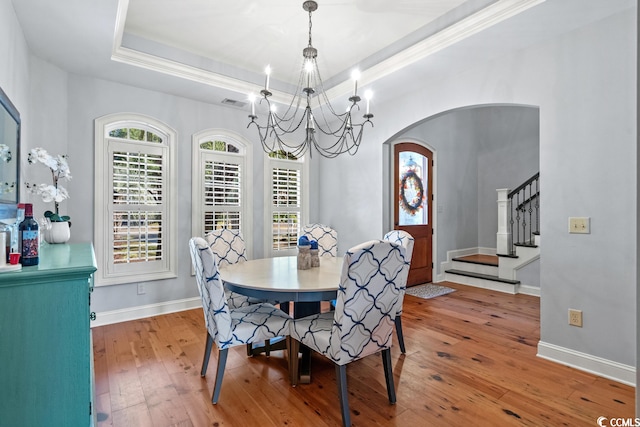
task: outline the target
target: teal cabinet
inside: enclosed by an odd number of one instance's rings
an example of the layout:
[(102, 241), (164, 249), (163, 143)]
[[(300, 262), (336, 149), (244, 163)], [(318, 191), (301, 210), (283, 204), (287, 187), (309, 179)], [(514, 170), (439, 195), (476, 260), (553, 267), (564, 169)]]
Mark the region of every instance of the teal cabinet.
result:
[(92, 424), (92, 381), (90, 324), (90, 295), (92, 288), (92, 274), (97, 270), (93, 247), (90, 243), (74, 244), (42, 245), (39, 266), (23, 267), (21, 271), (0, 273), (0, 426), (51, 427), (88, 426)]

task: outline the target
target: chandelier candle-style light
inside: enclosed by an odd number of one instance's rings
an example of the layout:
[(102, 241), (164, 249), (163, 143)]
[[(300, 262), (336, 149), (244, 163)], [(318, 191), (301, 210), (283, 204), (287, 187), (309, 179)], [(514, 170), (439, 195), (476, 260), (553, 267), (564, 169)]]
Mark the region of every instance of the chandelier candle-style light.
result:
[[(270, 67), (266, 68), (265, 88), (260, 91), (260, 104), (265, 101), (267, 109), (266, 124), (260, 126), (256, 112), (256, 96), (252, 94), (249, 98), (251, 105), (250, 123), (246, 126), (256, 125), (264, 151), (268, 153), (282, 151), (300, 158), (308, 149), (311, 156), (313, 146), (323, 157), (332, 158), (344, 153), (356, 154), (362, 138), (364, 125), (368, 123), (372, 125), (370, 107), (371, 91), (365, 92), (366, 110), (363, 123), (356, 123), (351, 117), (360, 111), (357, 79), (360, 75), (357, 71), (352, 74), (355, 83), (353, 94), (348, 99), (350, 103), (345, 113), (336, 113), (325, 92), (317, 63), (317, 50), (312, 45), (312, 12), (318, 8), (316, 1), (305, 1), (302, 8), (309, 13), (309, 33), (308, 46), (303, 49), (304, 60), (295, 94), (283, 115), (277, 114), (275, 106), (268, 99), (273, 94), (269, 91)], [(293, 143), (288, 140), (288, 134), (292, 134), (304, 128), (304, 140), (300, 143)], [(316, 137), (318, 131), (325, 135), (321, 137), (322, 145)], [(304, 112), (298, 116), (304, 105)]]

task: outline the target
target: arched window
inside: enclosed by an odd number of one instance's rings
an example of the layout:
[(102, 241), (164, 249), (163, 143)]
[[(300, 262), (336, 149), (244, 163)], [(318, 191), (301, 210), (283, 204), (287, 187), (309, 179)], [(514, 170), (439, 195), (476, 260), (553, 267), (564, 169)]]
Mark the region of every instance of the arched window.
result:
[(96, 274), (96, 284), (101, 285), (137, 282), (176, 277), (177, 259), (176, 247), (177, 207), (175, 193), (176, 174), (174, 148), (177, 137), (176, 132), (165, 124), (146, 116), (131, 114), (113, 114), (95, 120), (95, 229), (94, 236), (98, 270)]
[(248, 148), (248, 144), (241, 136), (229, 131), (217, 129), (211, 129), (194, 134), (192, 138), (192, 235), (201, 236), (212, 230), (226, 228), (241, 231), (247, 244), (248, 255), (252, 257), (252, 231), (250, 182), (253, 174), (251, 163), (251, 152)]

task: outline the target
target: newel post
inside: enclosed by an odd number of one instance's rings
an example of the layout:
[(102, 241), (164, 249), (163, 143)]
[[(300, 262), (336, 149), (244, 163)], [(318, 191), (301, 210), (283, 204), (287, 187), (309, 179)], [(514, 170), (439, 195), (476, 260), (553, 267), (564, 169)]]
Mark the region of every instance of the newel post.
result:
[(511, 255), (511, 244), (512, 240), (511, 229), (509, 226), (509, 214), (511, 210), (511, 202), (508, 198), (509, 189), (497, 189), (498, 197), (497, 196), (498, 210), (498, 216), (497, 239), (496, 252), (500, 255)]

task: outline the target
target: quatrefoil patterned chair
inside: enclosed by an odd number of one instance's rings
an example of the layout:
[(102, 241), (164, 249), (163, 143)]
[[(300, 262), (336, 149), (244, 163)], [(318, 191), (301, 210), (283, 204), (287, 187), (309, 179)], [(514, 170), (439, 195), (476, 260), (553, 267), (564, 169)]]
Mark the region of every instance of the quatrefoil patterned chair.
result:
[[(245, 240), (239, 230), (225, 229), (213, 230), (205, 235), (205, 237), (218, 261), (218, 265), (222, 267), (229, 265), (247, 261)], [(229, 290), (225, 288), (225, 292), (228, 304), (230, 308), (244, 307), (263, 302), (269, 302), (243, 295)], [(266, 341), (264, 345), (266, 357), (270, 356), (270, 341)], [(251, 357), (253, 345), (247, 345), (247, 355)]]
[(310, 224), (303, 226), (301, 235), (305, 235), (311, 240), (316, 240), (318, 243), (318, 255), (321, 257), (337, 257), (337, 246), (338, 244), (337, 231), (327, 225), (316, 223), (314, 224)]
[[(347, 387), (346, 365), (364, 357), (381, 351), (389, 402), (393, 404), (396, 400), (391, 361), (391, 347), (395, 316), (399, 308), (408, 273), (409, 264), (405, 256), (405, 250), (401, 245), (388, 241), (375, 240), (353, 247), (345, 254), (340, 284), (337, 295), (335, 312), (327, 312), (293, 320), (291, 324), (291, 343), (290, 355), (297, 355), (300, 343), (323, 355), (335, 363), (339, 398), (344, 426), (351, 426)], [(298, 357), (291, 357), (291, 377), (292, 385), (298, 385)]]
[[(247, 261), (246, 252), (246, 245), (243, 237), (239, 230), (222, 229), (209, 232), (204, 236), (218, 260), (219, 266), (223, 266), (237, 263)], [(228, 303), (231, 308), (235, 308), (242, 307), (261, 302), (260, 300), (236, 293), (229, 290), (225, 290)]]
[(290, 316), (274, 306), (267, 303), (255, 304), (243, 307), (233, 308), (229, 307), (218, 269), (218, 262), (206, 240), (200, 237), (193, 237), (189, 242), (189, 247), (197, 284), (202, 301), (207, 331), (207, 339), (201, 374), (204, 378), (206, 373), (210, 354), (214, 341), (219, 350), (215, 384), (212, 395), (212, 403), (217, 404), (219, 397), (229, 348), (240, 345), (245, 345), (281, 336), (288, 336), (290, 327)]
[[(408, 262), (411, 263), (414, 244), (414, 238), (408, 232), (401, 230), (392, 230), (384, 235), (383, 240), (391, 241), (402, 245), (405, 249), (405, 255)], [(400, 310), (396, 313), (395, 324), (396, 331), (398, 338), (398, 343), (402, 354), (406, 353), (405, 343), (404, 342), (401, 318), (402, 312), (402, 304), (400, 304)], [(404, 291), (401, 300), (402, 303), (404, 296)]]

